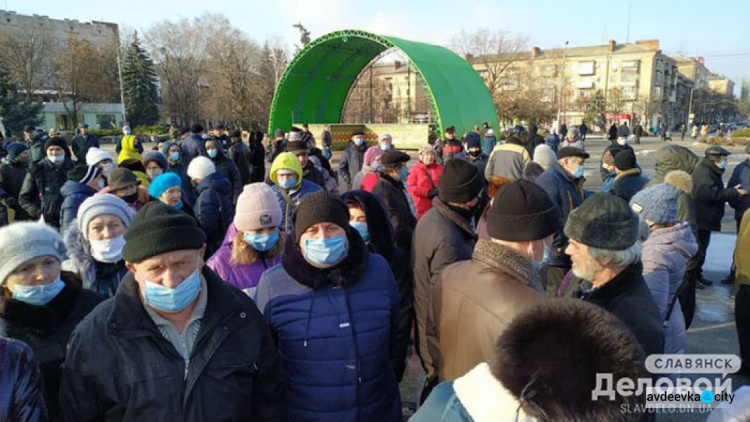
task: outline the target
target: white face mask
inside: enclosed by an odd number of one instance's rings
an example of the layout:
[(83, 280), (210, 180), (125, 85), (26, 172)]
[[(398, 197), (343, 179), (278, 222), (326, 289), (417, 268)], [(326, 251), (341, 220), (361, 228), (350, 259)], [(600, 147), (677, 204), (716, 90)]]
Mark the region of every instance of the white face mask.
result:
[(114, 168), (114, 164), (112, 163), (108, 163), (101, 166), (102, 174), (103, 174), (106, 179)]
[(98, 241), (92, 240), (89, 241), (91, 246), (91, 254), (94, 259), (100, 262), (111, 263), (115, 263), (120, 261), (122, 257), (122, 251), (125, 244), (124, 236), (120, 236), (115, 238)]

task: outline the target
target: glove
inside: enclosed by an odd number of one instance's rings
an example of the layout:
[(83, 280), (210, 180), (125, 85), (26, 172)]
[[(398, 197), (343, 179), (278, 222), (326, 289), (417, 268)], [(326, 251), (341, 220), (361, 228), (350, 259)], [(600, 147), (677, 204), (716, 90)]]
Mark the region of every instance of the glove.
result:
[(439, 191), (438, 188), (432, 188), (428, 193), (428, 197), (429, 199), (433, 199), (434, 197), (438, 196)]

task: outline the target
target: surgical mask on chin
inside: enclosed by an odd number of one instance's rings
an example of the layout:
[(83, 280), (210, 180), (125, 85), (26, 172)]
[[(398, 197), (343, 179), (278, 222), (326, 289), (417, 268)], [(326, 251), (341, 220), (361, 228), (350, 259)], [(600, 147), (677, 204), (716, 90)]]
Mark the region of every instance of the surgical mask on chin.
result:
[(572, 177), (575, 179), (579, 179), (583, 177), (584, 175), (585, 169), (583, 165), (578, 165), (578, 166), (574, 172), (572, 173)]
[(122, 257), (122, 251), (125, 244), (124, 236), (119, 236), (115, 238), (100, 240), (101, 241), (93, 240), (89, 240), (91, 247), (91, 256), (97, 261), (107, 263), (116, 263), (120, 261)]
[(174, 151), (176, 152), (170, 152), (170, 159), (175, 162), (180, 160), (180, 152)]
[(146, 304), (158, 310), (169, 313), (176, 313), (182, 311), (196, 298), (200, 291), (200, 268), (197, 268), (194, 272), (173, 289), (161, 285), (144, 279), (144, 300)]
[(350, 225), (351, 226), (357, 230), (364, 241), (366, 243), (368, 243), (370, 239), (369, 230), (367, 224), (367, 223), (360, 222), (356, 221), (352, 221), (351, 220)]
[(546, 244), (545, 246), (544, 244), (542, 257), (540, 261), (535, 260), (533, 256), (532, 259), (532, 266), (536, 272), (540, 272), (546, 265), (548, 262), (550, 254), (550, 249)]
[(345, 258), (347, 251), (346, 239), (344, 235), (334, 237), (321, 239), (307, 239), (305, 243), (304, 259), (317, 268), (329, 268), (339, 263)]
[(56, 164), (60, 164), (65, 161), (65, 156), (63, 155), (54, 156), (48, 155), (47, 158), (51, 163)]
[(292, 177), (294, 178), (278, 179), (278, 183), (281, 188), (286, 189), (290, 189), (294, 187), (297, 183), (297, 177)]
[(112, 163), (108, 163), (101, 166), (102, 174), (103, 174), (106, 179), (114, 168), (114, 164)]
[(58, 277), (52, 282), (48, 284), (36, 285), (22, 285), (16, 284), (13, 291), (12, 298), (30, 305), (39, 306), (47, 305), (50, 302), (64, 289), (65, 285), (58, 274)]
[(209, 158), (216, 158), (218, 151), (219, 150), (213, 149), (209, 149), (211, 150), (207, 150), (207, 154)]
[(256, 233), (244, 233), (243, 238), (244, 242), (251, 247), (257, 251), (265, 252), (270, 250), (278, 243), (279, 237), (279, 231), (277, 228), (271, 235)]

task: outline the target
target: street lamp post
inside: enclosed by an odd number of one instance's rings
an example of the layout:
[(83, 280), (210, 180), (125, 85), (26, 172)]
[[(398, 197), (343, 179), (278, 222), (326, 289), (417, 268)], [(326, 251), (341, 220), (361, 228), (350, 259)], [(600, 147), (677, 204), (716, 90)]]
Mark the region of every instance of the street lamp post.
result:
[(565, 82), (564, 80), (565, 70), (565, 63), (567, 48), (570, 41), (565, 41), (565, 47), (563, 51), (563, 57), (561, 73), (560, 80), (560, 88), (558, 96), (557, 122), (557, 132), (560, 133), (561, 121), (561, 117), (562, 99)]

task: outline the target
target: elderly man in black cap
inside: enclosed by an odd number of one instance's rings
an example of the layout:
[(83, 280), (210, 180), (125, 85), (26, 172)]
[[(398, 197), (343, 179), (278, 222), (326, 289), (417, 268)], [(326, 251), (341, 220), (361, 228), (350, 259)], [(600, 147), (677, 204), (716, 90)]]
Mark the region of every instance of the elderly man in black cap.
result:
[(400, 151), (391, 149), (380, 155), (382, 168), (378, 174), (378, 180), (370, 193), (380, 198), (385, 206), (394, 230), (395, 243), (408, 255), (412, 246), (412, 237), (417, 221), (409, 203), (408, 195), (404, 183), (407, 178), (409, 171), (407, 163), (410, 159), (409, 155)]
[[(545, 190), (552, 200), (560, 209), (562, 213), (561, 225), (566, 221), (570, 213), (582, 204), (585, 198), (583, 187), (584, 180), (584, 161), (589, 158), (589, 154), (580, 149), (572, 147), (564, 147), (557, 152), (557, 162), (550, 168), (545, 171), (534, 181)], [(570, 270), (571, 264), (569, 257), (564, 253), (568, 240), (562, 230), (558, 230), (554, 237), (547, 273), (547, 292), (549, 296), (555, 296), (560, 283), (565, 275)]]
[(99, 148), (100, 146), (99, 139), (94, 135), (88, 133), (89, 126), (86, 124), (82, 124), (78, 126), (78, 134), (71, 140), (72, 150), (75, 155), (79, 165), (83, 165), (87, 164), (86, 159), (86, 155), (89, 149), (93, 147)]
[(415, 230), (413, 250), (414, 262), (416, 333), (417, 351), (427, 375), (422, 395), (423, 401), (438, 381), (438, 362), (433, 358), (437, 352), (437, 339), (434, 335), (434, 322), (430, 314), (432, 289), (439, 281), (445, 267), (459, 261), (471, 259), (477, 238), (474, 227), (473, 217), (480, 203), (484, 184), (483, 177), (475, 166), (462, 159), (454, 159), (446, 162), (442, 173), (438, 181), (438, 197), (434, 199), (432, 208), (425, 213), (419, 221)]
[(433, 289), (430, 303), (439, 346), (439, 356), (432, 357), (439, 363), (439, 381), (453, 380), (463, 375), (480, 363), (491, 359), (496, 336), (501, 335), (516, 315), (540, 302), (546, 296), (539, 270), (545, 266), (553, 236), (560, 228), (560, 211), (544, 190), (533, 182), (522, 179), (505, 186), (498, 191), (487, 215), (487, 229), (491, 239), (478, 241), (469, 260), (453, 264), (444, 269), (440, 281)]
[(145, 206), (135, 217), (126, 232), (122, 256), (130, 273), (124, 277), (114, 297), (97, 308), (80, 323), (70, 338), (64, 367), (60, 399), (64, 420), (240, 420), (283, 420), (284, 413), (276, 350), (268, 326), (250, 298), (221, 279), (205, 265), (203, 258), (206, 236), (192, 217), (158, 200)]
[(346, 185), (346, 190), (350, 190), (351, 186), (352, 178), (362, 169), (364, 154), (368, 147), (365, 138), (365, 133), (361, 130), (356, 130), (352, 132), (351, 139), (347, 148), (343, 151), (339, 165), (339, 169), (338, 173)]
[(60, 213), (63, 201), (63, 197), (60, 190), (68, 179), (67, 174), (75, 165), (70, 156), (70, 152), (65, 140), (59, 136), (47, 140), (44, 146), (46, 157), (36, 165), (31, 167), (25, 178), (19, 194), (19, 204), (34, 220), (43, 217), (44, 222), (56, 228), (60, 229)]
[(697, 256), (700, 272), (697, 280), (703, 285), (712, 285), (712, 281), (705, 278), (702, 273), (702, 267), (706, 257), (712, 231), (720, 231), (726, 203), (736, 201), (739, 197), (747, 195), (748, 191), (740, 185), (725, 187), (722, 178), (727, 166), (727, 157), (732, 153), (718, 145), (707, 149), (704, 158), (696, 167), (692, 174), (695, 197), (695, 207), (698, 229), (698, 242), (699, 248)]
[(564, 232), (570, 241), (565, 251), (571, 258), (573, 275), (577, 278), (574, 282), (576, 286), (568, 289), (571, 295), (597, 305), (617, 316), (633, 333), (647, 356), (662, 353), (664, 340), (663, 318), (642, 275), (641, 248), (639, 242), (639, 218), (622, 198), (606, 193), (599, 193), (586, 200), (580, 207), (571, 213), (565, 225)]

